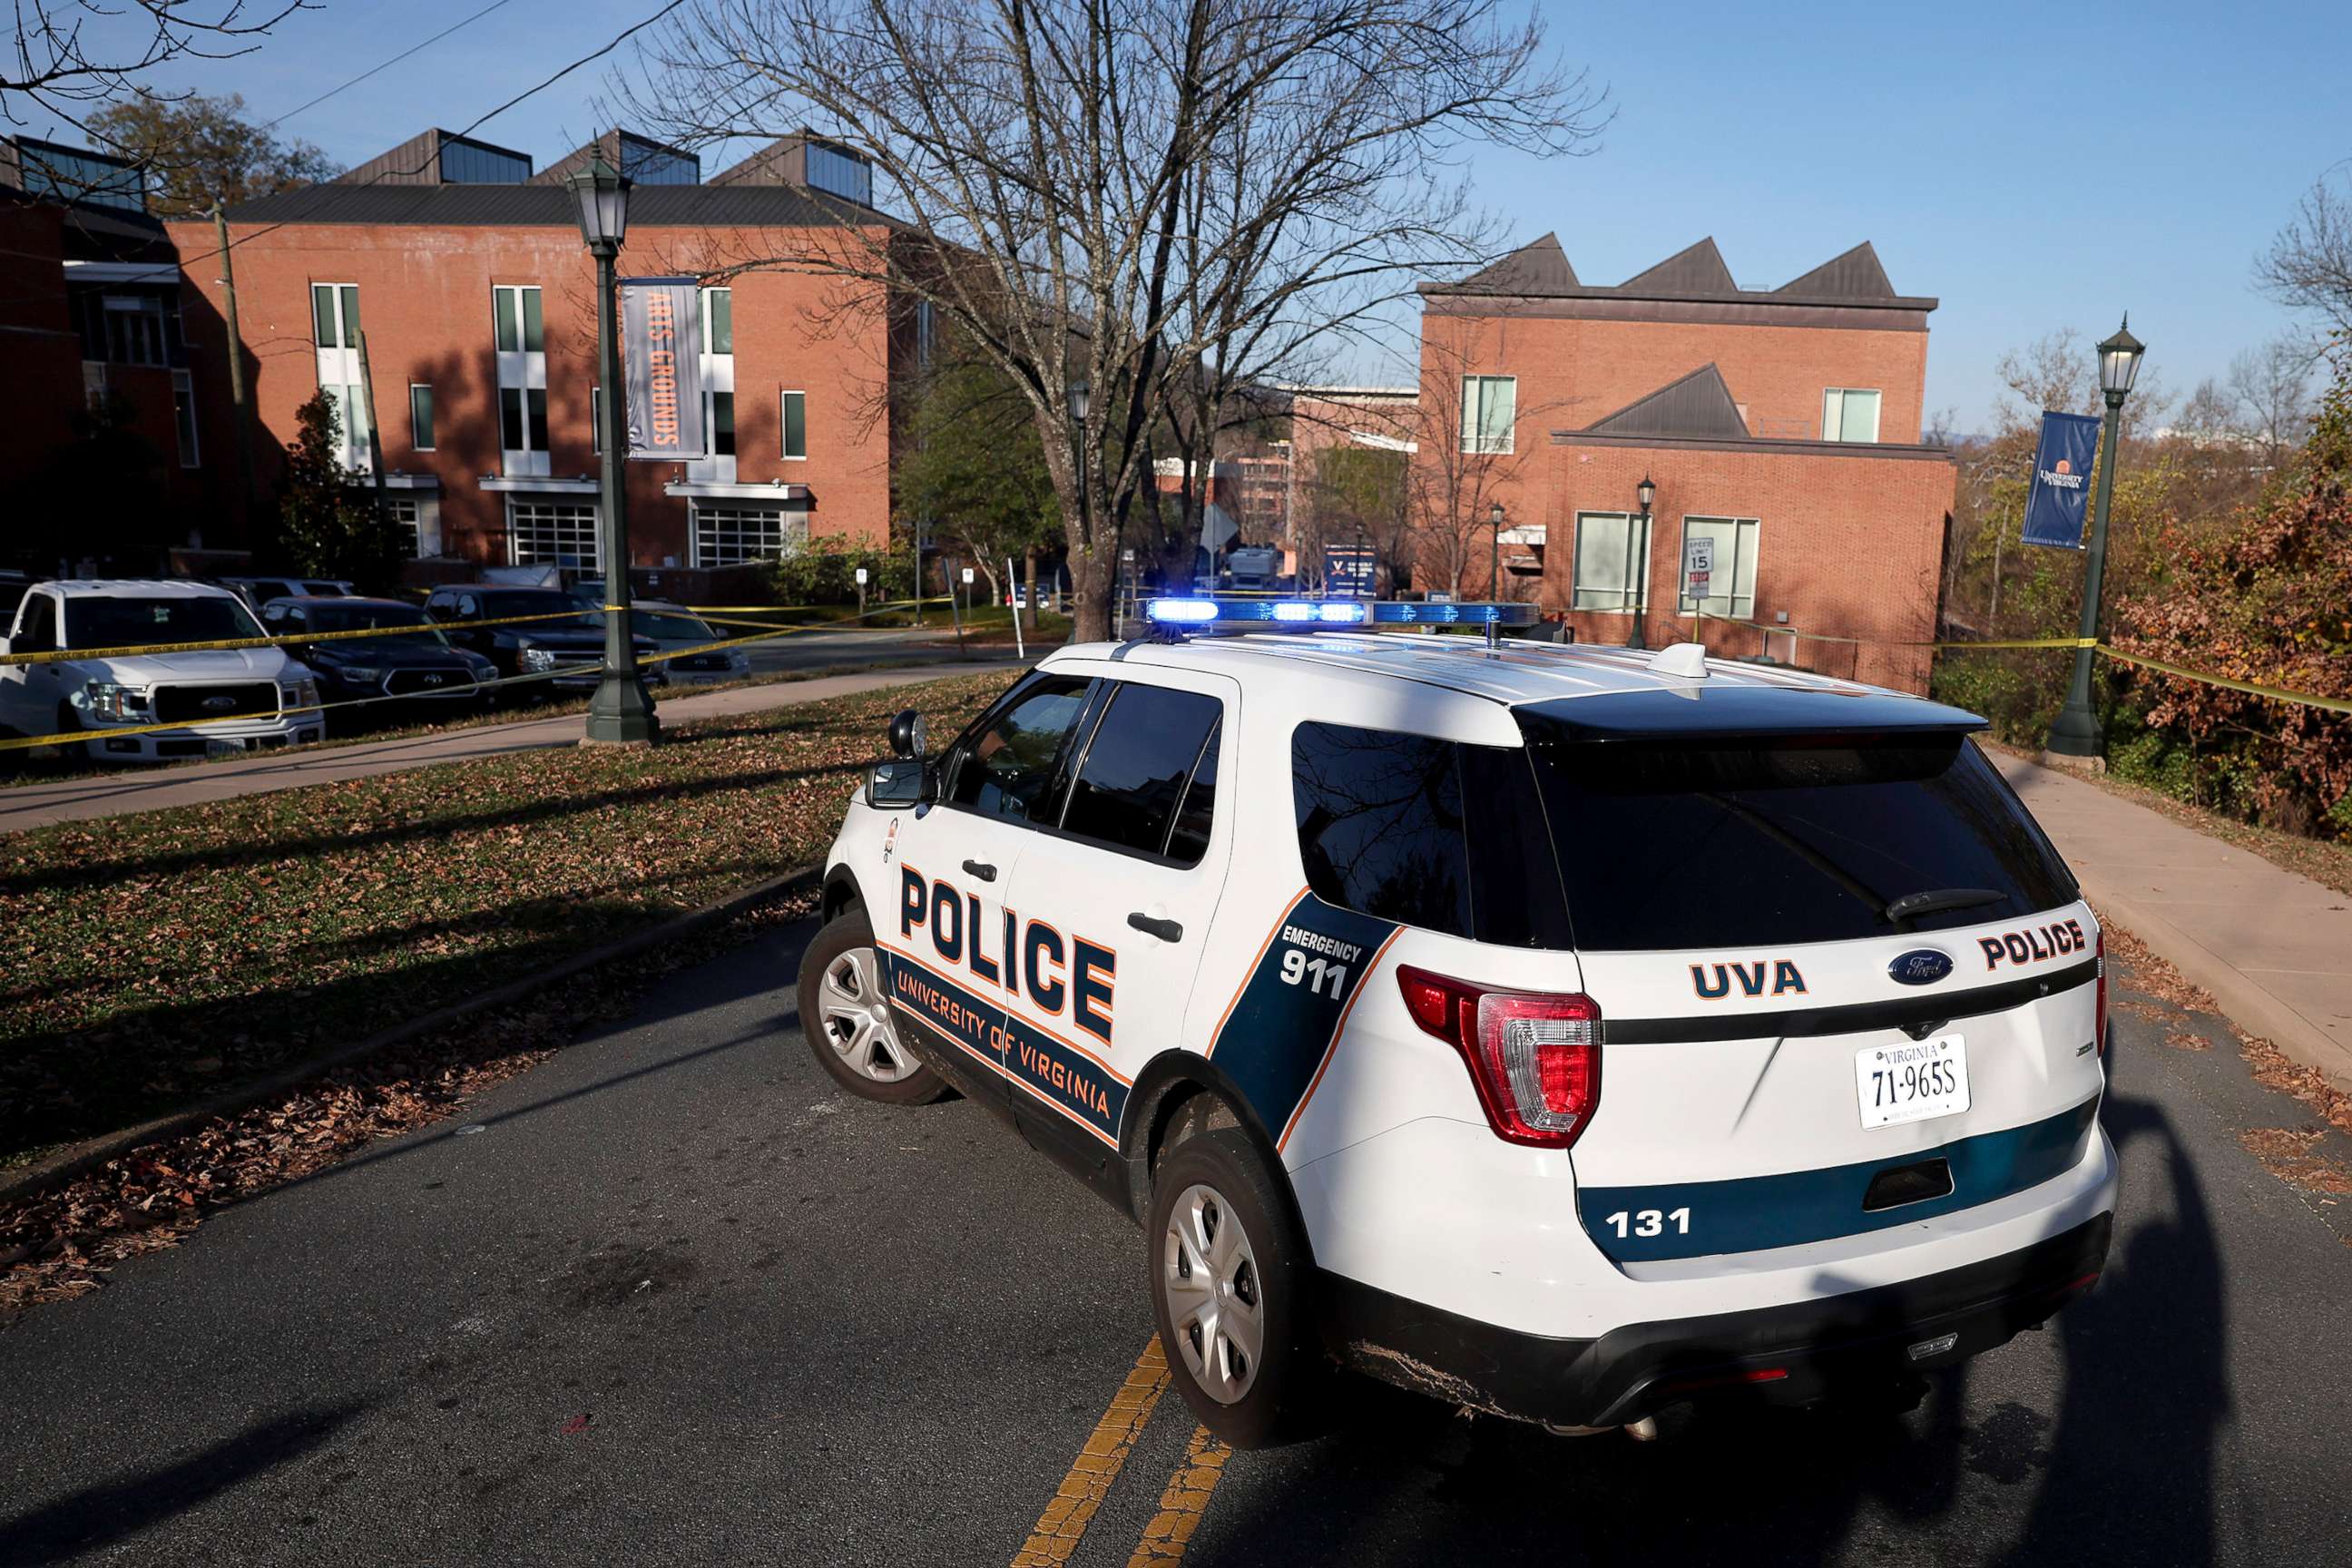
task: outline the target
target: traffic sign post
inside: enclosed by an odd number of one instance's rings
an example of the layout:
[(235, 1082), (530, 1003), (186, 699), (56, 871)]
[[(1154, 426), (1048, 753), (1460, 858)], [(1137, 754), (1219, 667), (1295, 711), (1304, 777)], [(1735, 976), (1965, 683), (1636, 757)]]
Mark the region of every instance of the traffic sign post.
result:
[(1694, 536), (1685, 539), (1683, 595), (1692, 603), (1693, 640), (1703, 642), (1700, 627), (1701, 606), (1707, 596), (1714, 562), (1715, 542), (1711, 537)]

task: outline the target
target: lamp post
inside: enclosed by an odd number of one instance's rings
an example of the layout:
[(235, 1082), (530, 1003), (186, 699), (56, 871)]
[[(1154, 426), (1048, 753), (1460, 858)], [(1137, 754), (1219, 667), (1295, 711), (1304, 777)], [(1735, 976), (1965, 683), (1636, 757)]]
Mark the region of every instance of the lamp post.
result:
[(1646, 473), (1636, 488), (1639, 505), (1639, 546), (1632, 570), (1636, 574), (1632, 589), (1632, 624), (1625, 647), (1633, 650), (1646, 651), (1644, 626), (1648, 581), (1652, 510), (1656, 486)]
[(614, 263), (625, 236), (630, 182), (599, 156), (564, 182), (577, 200), (583, 240), (596, 260), (599, 354), (602, 397), (601, 551), (604, 560), (606, 605), (605, 653), (601, 679), (587, 713), (585, 738), (590, 743), (648, 744), (658, 736), (659, 724), (635, 659), (630, 615), (629, 553), (624, 491), (625, 436), (619, 410), (625, 395)]
[(1499, 601), (1501, 597), (1499, 586), (1499, 535), (1504, 524), (1505, 508), (1499, 501), (1492, 505), (1490, 512), (1491, 538), (1489, 598)]
[(2133, 385), (2146, 347), (2127, 331), (2127, 316), (2116, 333), (2097, 345), (2100, 384), (2105, 405), (2091, 533), (2078, 632), (2084, 644), (2076, 647), (2069, 691), (2045, 742), (2047, 750), (2060, 755), (2087, 758), (2102, 755), (2105, 737), (2091, 701), (2092, 647), (2087, 645), (2097, 637), (2101, 591), (2122, 405)]

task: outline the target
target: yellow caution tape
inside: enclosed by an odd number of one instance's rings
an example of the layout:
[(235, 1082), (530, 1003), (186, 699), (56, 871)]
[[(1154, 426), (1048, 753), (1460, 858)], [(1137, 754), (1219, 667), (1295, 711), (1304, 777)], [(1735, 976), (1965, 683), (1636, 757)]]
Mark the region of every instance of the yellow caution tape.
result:
[(614, 608), (608, 606), (583, 606), (566, 611), (451, 623), (431, 622), (421, 625), (307, 633), (254, 638), (236, 638), (159, 644), (0, 654), (0, 664), (37, 664), (149, 656), (197, 651), (229, 650), (309, 644), (387, 636), (416, 636), (454, 625), (470, 628), (577, 618)]
[(2165, 675), (2273, 700), (2352, 715), (2352, 700), (2325, 697), (2268, 687), (2189, 670), (2099, 643), (2096, 649), (2100, 654), (2155, 670)]

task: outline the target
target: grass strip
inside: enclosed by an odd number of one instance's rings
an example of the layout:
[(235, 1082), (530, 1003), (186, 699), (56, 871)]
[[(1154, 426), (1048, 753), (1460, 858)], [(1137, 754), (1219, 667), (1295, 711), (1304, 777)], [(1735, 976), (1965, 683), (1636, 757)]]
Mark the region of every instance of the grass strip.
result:
[(1012, 679), (1008, 671), (885, 689), (677, 727), (656, 748), (543, 750), (29, 832), (0, 840), (0, 901), (9, 911), (13, 961), (0, 976), (0, 1166), (165, 1113), (661, 921), (822, 853), (891, 712), (913, 704), (950, 733)]

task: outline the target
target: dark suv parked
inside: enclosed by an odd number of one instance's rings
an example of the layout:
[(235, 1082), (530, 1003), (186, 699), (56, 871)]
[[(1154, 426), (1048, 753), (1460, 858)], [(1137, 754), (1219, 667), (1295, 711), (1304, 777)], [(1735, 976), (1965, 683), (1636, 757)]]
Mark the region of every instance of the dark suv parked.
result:
[[(550, 687), (569, 691), (591, 690), (598, 684), (605, 634), (601, 617), (583, 613), (571, 595), (559, 589), (476, 584), (436, 587), (426, 602), (425, 612), (457, 646), (492, 660), (502, 676), (543, 676), (561, 670), (551, 679), (511, 689), (530, 694)], [(639, 636), (632, 640), (640, 659), (657, 650), (655, 642)], [(482, 625), (529, 616), (550, 616), (514, 625)]]
[(377, 597), (299, 597), (274, 598), (262, 607), (265, 628), (276, 637), (385, 628), (387, 635), (362, 637), (332, 637), (314, 643), (289, 644), (289, 652), (318, 673), (321, 699), (329, 703), (363, 699), (409, 699), (438, 708), (485, 706), (494, 694), (482, 684), (496, 679), (499, 668), (486, 657), (456, 647), (418, 606), (403, 601)]

